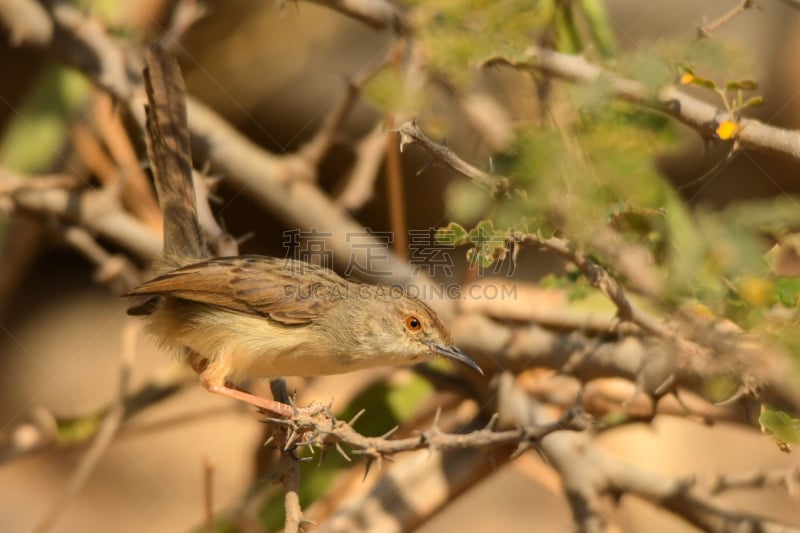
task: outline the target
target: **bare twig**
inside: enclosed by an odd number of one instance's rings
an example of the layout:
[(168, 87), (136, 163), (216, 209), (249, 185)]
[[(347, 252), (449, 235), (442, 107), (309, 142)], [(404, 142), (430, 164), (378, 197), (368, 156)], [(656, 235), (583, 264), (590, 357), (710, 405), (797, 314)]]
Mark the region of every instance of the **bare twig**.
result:
[(45, 215), (52, 215), (64, 220), (70, 221), (96, 234), (100, 235), (129, 250), (140, 258), (152, 260), (161, 255), (161, 239), (159, 234), (151, 230), (138, 220), (123, 210), (115, 193), (107, 190), (88, 190), (82, 193), (58, 189), (22, 189), (13, 196), (15, 206), (24, 210)]
[[(424, 449), (406, 454), (392, 456), (391, 468), (382, 471), (381, 475), (365, 477), (352, 468), (338, 480), (335, 487), (309, 507), (307, 515), (320, 523), (315, 531), (324, 532), (347, 531), (412, 531), (436, 513), (450, 504), (461, 494), (476, 486), (512, 460), (517, 443), (512, 443), (488, 448), (451, 450), (446, 453), (431, 449)], [(487, 424), (484, 416), (465, 423), (462, 416), (458, 414), (458, 399), (453, 397), (453, 405), (443, 406), (439, 398), (433, 397), (425, 404), (429, 407), (419, 414), (421, 418), (404, 422), (403, 427), (439, 427), (448, 432), (458, 427), (463, 432), (481, 428), (495, 429), (497, 417), (492, 417)], [(372, 459), (368, 457), (368, 463), (372, 462), (380, 470), (380, 458)], [(394, 495), (387, 499), (386, 494)]]
[(285, 493), (285, 518), (284, 533), (296, 533), (300, 530), (300, 526), (302, 521), (302, 511), (299, 499), (299, 484), (300, 474), (298, 461), (292, 457), (290, 453), (286, 452), (282, 452), (280, 461), (283, 468), (283, 472), (281, 478)]
[(322, 124), (311, 139), (298, 150), (298, 155), (306, 160), (308, 165), (316, 167), (330, 150), (334, 143), (336, 137), (359, 98), (361, 90), (365, 84), (385, 68), (389, 62), (389, 58), (385, 58), (371, 66), (348, 81), (345, 96), (324, 118)]
[[(603, 377), (616, 377), (636, 382), (643, 376), (647, 376), (645, 392), (652, 392), (671, 374), (675, 375), (674, 387), (699, 390), (708, 379), (736, 376), (740, 379), (760, 383), (757, 398), (793, 411), (800, 411), (800, 389), (790, 361), (769, 350), (737, 345), (733, 345), (724, 351), (726, 357), (719, 357), (711, 350), (681, 353), (655, 338), (636, 335), (624, 335), (620, 338), (600, 342), (587, 336), (578, 325), (576, 330), (566, 331), (554, 322), (548, 326), (540, 326), (523, 318), (512, 318), (507, 315), (495, 316), (489, 304), (473, 305), (452, 321), (452, 332), (456, 343), (466, 351), (473, 354), (481, 365), (497, 367), (517, 372), (532, 368), (548, 368), (567, 373), (586, 383)], [(752, 393), (748, 395), (721, 418), (752, 425), (753, 418), (743, 406), (748, 404), (757, 412)], [(536, 299), (523, 298), (519, 306), (536, 305)]]
[(735, 139), (739, 148), (786, 155), (800, 160), (800, 132), (767, 125), (757, 120), (731, 116), (725, 111), (686, 94), (671, 84), (665, 87), (656, 94), (650, 94), (643, 84), (636, 81), (620, 77), (588, 62), (584, 57), (560, 53), (537, 47), (530, 47), (526, 54), (528, 61), (516, 61), (500, 57), (491, 58), (485, 62), (485, 66), (504, 65), (523, 70), (532, 70), (576, 83), (589, 83), (604, 81), (613, 95), (618, 98), (671, 116), (695, 130), (706, 138), (716, 138), (716, 129), (722, 121), (736, 122), (741, 127)]
[(713, 32), (729, 22), (738, 15), (754, 6), (756, 1), (752, 0), (741, 0), (741, 2), (731, 10), (709, 23), (705, 23), (697, 28), (698, 33), (698, 37), (703, 38), (710, 37)]
[[(396, 121), (401, 120), (394, 110), (387, 110), (384, 117), (386, 132), (386, 167), (387, 189), (390, 225), (394, 238), (394, 251), (404, 261), (408, 261), (408, 229), (406, 217), (406, 203), (403, 184), (403, 171), (397, 139), (397, 135), (393, 130)], [(399, 70), (402, 64), (403, 56), (407, 48), (406, 40), (399, 40), (391, 52), (391, 68), (395, 71)]]
[[(387, 178), (390, 226), (395, 239), (394, 244), (395, 253), (403, 260), (408, 260), (408, 230), (405, 212), (406, 206), (403, 185), (403, 175), (402, 164), (398, 150), (397, 135), (394, 131), (387, 131), (385, 140), (387, 144), (386, 151), (386, 174)], [(387, 117), (387, 129), (391, 129), (391, 113)]]
[(215, 217), (210, 205), (211, 193), (209, 183), (212, 181), (198, 171), (193, 171), (193, 179), (198, 220), (210, 246), (216, 256), (234, 256), (239, 254), (239, 242), (220, 225)]
[(93, 108), (93, 114), (95, 121), (108, 149), (118, 166), (123, 184), (121, 188), (121, 195), (125, 206), (149, 227), (160, 231), (162, 224), (161, 213), (151, 187), (129, 138), (122, 124), (118, 112), (114, 109), (111, 97), (106, 93), (102, 93), (98, 91)]
[(76, 126), (71, 133), (70, 139), (77, 153), (81, 158), (89, 171), (96, 177), (99, 182), (105, 186), (109, 186), (118, 180), (118, 171), (114, 163), (111, 159), (105, 152), (99, 142), (86, 124), (81, 123)]
[[(4, 230), (3, 237), (0, 241), (0, 255), (3, 259), (0, 271), (0, 321), (2, 321), (9, 310), (12, 300), (28, 275), (29, 270), (38, 256), (45, 233), (45, 224), (38, 216), (29, 215), (27, 216), (15, 216), (10, 219)], [(0, 201), (0, 213), (4, 212)]]
[(11, 44), (15, 46), (22, 44), (44, 45), (51, 40), (54, 25), (43, 7), (39, 3), (32, 0), (7, 0), (0, 3), (0, 22), (7, 28)]
[(168, 29), (160, 41), (161, 45), (168, 50), (172, 50), (176, 44), (193, 25), (208, 14), (208, 8), (205, 3), (195, 0), (180, 0), (174, 4), (175, 6), (171, 16)]
[(796, 490), (800, 484), (800, 466), (796, 466), (788, 469), (764, 470), (755, 470), (747, 472), (721, 474), (714, 477), (708, 485), (710, 494), (714, 495), (733, 490), (766, 487), (779, 487), (791, 493)]
[(496, 473), (497, 469), (510, 462), (510, 451), (513, 447), (493, 449), (496, 454), (490, 455), (467, 449), (454, 451), (447, 453), (422, 451), (399, 457), (381, 476), (372, 476), (372, 486), (366, 485), (359, 473), (353, 472), (337, 492), (330, 491), (328, 496), (342, 501), (328, 501), (326, 497), (318, 500), (308, 509), (308, 514), (319, 522), (316, 533), (335, 533), (345, 531), (413, 531), (460, 496)]
[(360, 208), (373, 196), (375, 183), (379, 173), (379, 168), (386, 152), (386, 134), (381, 120), (373, 129), (357, 142), (354, 148), (355, 162), (346, 178), (343, 188), (337, 196), (338, 203), (350, 211), (354, 211)]
[(79, 187), (85, 183), (82, 180), (74, 176), (63, 174), (43, 175), (34, 177), (30, 176), (22, 176), (14, 174), (4, 169), (0, 169), (0, 196), (9, 195), (25, 190), (37, 190), (71, 188)]
[(113, 255), (102, 248), (88, 232), (81, 228), (74, 226), (64, 229), (64, 236), (66, 241), (94, 263), (97, 267), (94, 278), (101, 283), (108, 283), (118, 279), (120, 283), (118, 294), (129, 290), (142, 282), (141, 276), (138, 270), (133, 266), (128, 258), (119, 254)]
[(510, 181), (507, 177), (493, 175), (485, 172), (464, 161), (445, 146), (432, 141), (420, 130), (415, 121), (409, 121), (400, 125), (397, 130), (400, 135), (400, 151), (408, 144), (417, 143), (433, 156), (457, 172), (497, 195), (502, 194), (510, 188)]

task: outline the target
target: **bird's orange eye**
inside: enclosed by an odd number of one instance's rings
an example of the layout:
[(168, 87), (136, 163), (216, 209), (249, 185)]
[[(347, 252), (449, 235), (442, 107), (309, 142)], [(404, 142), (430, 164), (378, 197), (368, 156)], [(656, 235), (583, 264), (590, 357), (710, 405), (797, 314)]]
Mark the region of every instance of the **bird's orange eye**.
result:
[(422, 330), (422, 325), (419, 319), (415, 315), (411, 315), (406, 318), (405, 324), (408, 329), (413, 332), (416, 332)]

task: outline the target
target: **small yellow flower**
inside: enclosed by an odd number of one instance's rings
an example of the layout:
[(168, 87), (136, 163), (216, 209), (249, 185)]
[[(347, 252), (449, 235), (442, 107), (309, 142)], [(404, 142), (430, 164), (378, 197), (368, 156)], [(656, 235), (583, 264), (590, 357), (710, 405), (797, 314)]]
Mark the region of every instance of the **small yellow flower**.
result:
[(750, 304), (755, 306), (762, 307), (769, 305), (771, 303), (775, 289), (774, 284), (768, 280), (756, 277), (746, 277), (738, 281), (737, 286), (738, 291), (741, 298)]
[(704, 319), (710, 319), (714, 318), (714, 315), (710, 308), (703, 304), (697, 302), (692, 306), (692, 310), (697, 318)]
[(716, 130), (717, 136), (722, 140), (729, 140), (736, 136), (741, 127), (735, 122), (728, 120), (723, 120), (719, 125)]
[(680, 80), (680, 84), (686, 85), (691, 83), (694, 79), (694, 77), (692, 73), (686, 72), (681, 76)]

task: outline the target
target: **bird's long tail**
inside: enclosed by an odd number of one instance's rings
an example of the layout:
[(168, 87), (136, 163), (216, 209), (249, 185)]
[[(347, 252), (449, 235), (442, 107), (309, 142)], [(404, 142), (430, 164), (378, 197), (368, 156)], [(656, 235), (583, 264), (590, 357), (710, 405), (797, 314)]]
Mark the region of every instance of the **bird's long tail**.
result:
[(163, 260), (155, 266), (157, 270), (166, 270), (210, 257), (198, 220), (195, 193), (192, 177), (192, 167), (190, 139), (187, 117), (184, 82), (177, 61), (161, 45), (155, 45), (148, 51), (144, 76), (148, 104), (146, 108), (146, 144), (163, 218)]

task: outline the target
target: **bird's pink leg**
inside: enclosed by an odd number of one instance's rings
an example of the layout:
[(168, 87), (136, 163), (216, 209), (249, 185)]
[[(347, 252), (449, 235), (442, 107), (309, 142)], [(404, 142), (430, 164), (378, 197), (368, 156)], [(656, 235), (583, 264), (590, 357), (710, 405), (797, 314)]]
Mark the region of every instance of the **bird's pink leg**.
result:
[(210, 361), (194, 352), (189, 357), (190, 364), (199, 375), (201, 383), (208, 391), (241, 401), (273, 415), (283, 418), (292, 418), (295, 414), (294, 408), (287, 404), (254, 395), (228, 386), (225, 379), (230, 369), (223, 364), (223, 358)]
[(264, 398), (224, 385), (210, 383), (203, 380), (201, 375), (201, 381), (204, 387), (211, 392), (232, 398), (254, 406), (263, 411), (284, 418), (292, 418), (294, 415), (294, 409), (289, 405), (272, 400)]

